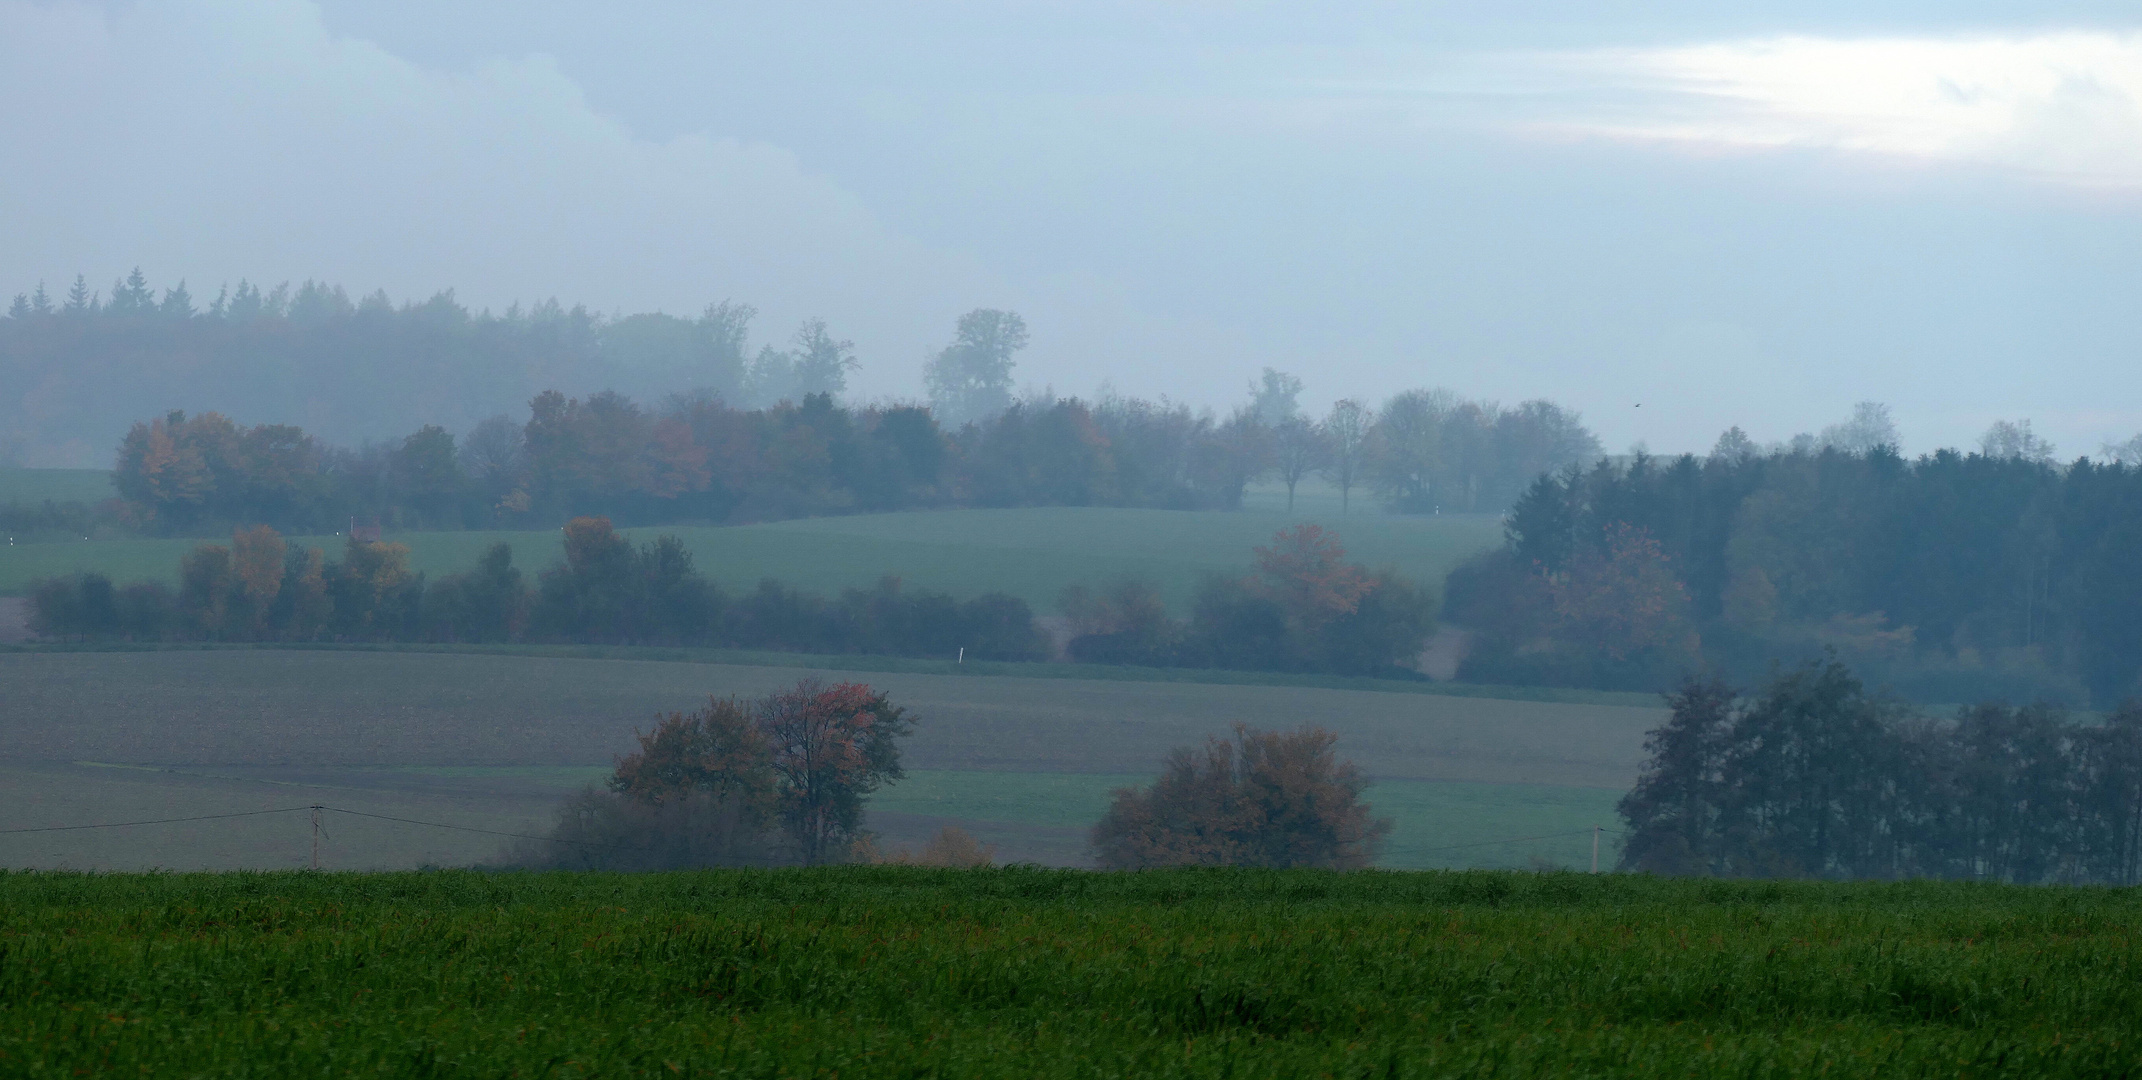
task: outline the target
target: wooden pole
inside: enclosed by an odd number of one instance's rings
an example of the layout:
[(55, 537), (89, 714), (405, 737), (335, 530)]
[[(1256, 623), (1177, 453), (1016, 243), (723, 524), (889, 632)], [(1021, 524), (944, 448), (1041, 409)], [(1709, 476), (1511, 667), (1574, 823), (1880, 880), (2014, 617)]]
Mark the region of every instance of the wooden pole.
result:
[(1603, 827), (1595, 824), (1591, 862), (1591, 872), (1595, 874), (1599, 873), (1599, 852), (1600, 838)]
[(312, 834), (311, 855), (311, 869), (315, 871), (320, 870), (320, 816), (321, 806), (316, 804), (310, 807), (311, 813)]

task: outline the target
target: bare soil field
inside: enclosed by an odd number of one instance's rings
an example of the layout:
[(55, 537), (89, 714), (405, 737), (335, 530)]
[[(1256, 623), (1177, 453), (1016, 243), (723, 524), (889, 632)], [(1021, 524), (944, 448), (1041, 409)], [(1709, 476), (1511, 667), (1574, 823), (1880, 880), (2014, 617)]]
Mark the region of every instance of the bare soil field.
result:
[[(468, 654), (248, 650), (0, 654), (0, 830), (321, 804), (510, 833), (542, 830), (563, 793), (597, 777), (661, 711), (690, 709), (710, 695), (761, 694), (807, 675), (872, 682), (919, 717), (904, 758), (911, 769), (957, 775), (1032, 774), (991, 782), (1042, 789), (1048, 775), (1151, 776), (1166, 750), (1224, 732), (1233, 721), (1274, 728), (1316, 722), (1339, 732), (1341, 751), (1377, 779), (1591, 790), (1593, 802), (1629, 785), (1640, 759), (1642, 735), (1664, 715), (1657, 709), (1311, 688), (816, 671), (803, 668)], [(310, 850), (304, 814), (195, 824), (0, 836), (0, 864), (91, 867), (282, 865)], [(940, 824), (959, 823), (998, 845), (1000, 859), (1077, 863), (1084, 830), (1044, 811), (999, 818), (970, 799), (942, 809), (889, 797), (871, 820), (888, 845), (917, 844)], [(349, 868), (474, 863), (497, 854), (502, 838), (332, 815), (332, 864)]]

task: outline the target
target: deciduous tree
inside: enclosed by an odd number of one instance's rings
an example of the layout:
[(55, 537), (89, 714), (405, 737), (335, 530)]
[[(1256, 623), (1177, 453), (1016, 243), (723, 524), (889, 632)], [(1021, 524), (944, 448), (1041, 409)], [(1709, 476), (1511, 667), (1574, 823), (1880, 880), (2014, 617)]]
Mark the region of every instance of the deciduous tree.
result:
[(1185, 746), (1170, 752), (1152, 788), (1116, 790), (1111, 807), (1092, 832), (1092, 844), (1101, 866), (1116, 869), (1179, 865), (1229, 865), (1347, 869), (1368, 866), (1391, 826), (1389, 819), (1376, 819), (1360, 798), (1367, 782), (1352, 764), (1336, 760), (1335, 734), (1309, 725), (1291, 733), (1257, 731), (1237, 723), (1233, 740), (1210, 738), (1201, 754)]

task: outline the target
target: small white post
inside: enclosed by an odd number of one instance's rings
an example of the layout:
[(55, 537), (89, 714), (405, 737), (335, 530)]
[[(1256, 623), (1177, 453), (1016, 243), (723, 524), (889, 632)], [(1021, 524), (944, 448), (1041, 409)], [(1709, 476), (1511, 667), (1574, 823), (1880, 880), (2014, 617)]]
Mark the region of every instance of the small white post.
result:
[(1595, 824), (1591, 861), (1591, 873), (1595, 874), (1599, 873), (1599, 853), (1600, 837), (1604, 827)]
[(963, 665), (964, 653), (964, 647), (960, 646), (958, 652), (958, 657), (955, 664)]

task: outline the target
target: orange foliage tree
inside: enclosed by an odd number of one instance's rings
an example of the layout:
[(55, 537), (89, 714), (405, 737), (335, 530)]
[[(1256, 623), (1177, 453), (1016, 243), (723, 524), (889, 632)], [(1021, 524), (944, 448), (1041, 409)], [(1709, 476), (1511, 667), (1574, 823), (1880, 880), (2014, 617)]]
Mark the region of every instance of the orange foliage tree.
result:
[(257, 632), (264, 627), (271, 605), (279, 594), (283, 583), (286, 546), (277, 531), (263, 524), (248, 530), (240, 530), (233, 533), (231, 564), (238, 592), (245, 602), (252, 629)]
[(1336, 618), (1353, 613), (1364, 596), (1373, 588), (1373, 581), (1361, 566), (1345, 562), (1346, 550), (1336, 534), (1312, 523), (1278, 531), (1270, 547), (1255, 547), (1252, 587), (1278, 601), (1299, 627), (1312, 630)]
[(790, 690), (763, 698), (757, 704), (757, 724), (768, 743), (777, 784), (776, 808), (783, 825), (807, 865), (830, 861), (862, 838), (863, 798), (882, 784), (902, 777), (897, 740), (912, 730), (912, 720), (883, 694), (863, 683), (841, 683), (828, 687), (814, 679), (804, 679)]
[(1688, 615), (1690, 597), (1658, 542), (1644, 530), (1621, 522), (1608, 528), (1603, 549), (1589, 546), (1578, 552), (1549, 584), (1552, 605), (1560, 623), (1560, 636), (1597, 648), (1616, 661), (1659, 650), (1694, 649)]

